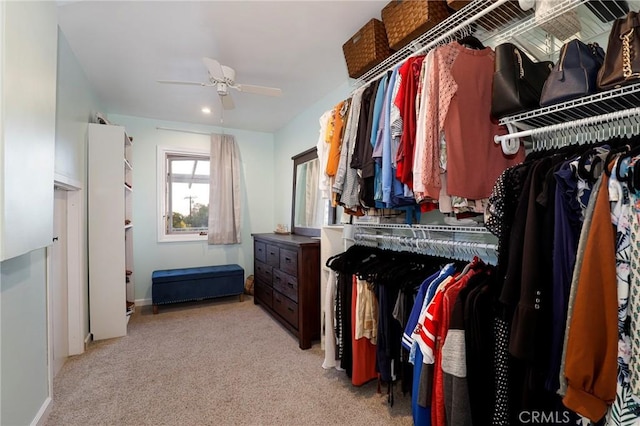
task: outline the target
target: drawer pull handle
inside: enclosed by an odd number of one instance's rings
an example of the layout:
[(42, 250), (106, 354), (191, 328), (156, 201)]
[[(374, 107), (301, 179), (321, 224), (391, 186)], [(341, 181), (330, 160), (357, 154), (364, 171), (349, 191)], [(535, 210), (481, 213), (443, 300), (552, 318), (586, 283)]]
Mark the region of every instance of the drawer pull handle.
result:
[(290, 288), (294, 288), (294, 285), (292, 283), (288, 283), (288, 285)]
[(294, 312), (294, 309), (290, 307), (287, 307), (290, 312)]
[(291, 259), (287, 257), (285, 257), (285, 261), (288, 263), (292, 262), (291, 261)]

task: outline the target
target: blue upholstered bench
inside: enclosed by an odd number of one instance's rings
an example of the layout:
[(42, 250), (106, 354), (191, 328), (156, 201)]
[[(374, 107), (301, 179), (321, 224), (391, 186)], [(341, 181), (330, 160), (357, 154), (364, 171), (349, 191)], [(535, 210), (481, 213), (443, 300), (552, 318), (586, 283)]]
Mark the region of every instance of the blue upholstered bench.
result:
[(163, 270), (157, 270), (152, 273), (152, 293), (153, 313), (157, 315), (158, 305), (214, 298), (226, 296), (239, 295), (242, 303), (244, 288), (244, 269), (236, 264), (225, 265)]

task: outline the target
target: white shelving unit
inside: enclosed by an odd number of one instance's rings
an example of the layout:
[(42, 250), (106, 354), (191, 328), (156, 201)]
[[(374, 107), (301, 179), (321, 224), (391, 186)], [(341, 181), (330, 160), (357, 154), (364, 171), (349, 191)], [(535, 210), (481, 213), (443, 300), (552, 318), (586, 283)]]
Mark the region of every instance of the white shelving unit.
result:
[(94, 341), (127, 335), (127, 323), (134, 310), (133, 238), (132, 205), (133, 197), (132, 174), (132, 141), (123, 127), (112, 125), (90, 124), (88, 140), (88, 215), (90, 326)]

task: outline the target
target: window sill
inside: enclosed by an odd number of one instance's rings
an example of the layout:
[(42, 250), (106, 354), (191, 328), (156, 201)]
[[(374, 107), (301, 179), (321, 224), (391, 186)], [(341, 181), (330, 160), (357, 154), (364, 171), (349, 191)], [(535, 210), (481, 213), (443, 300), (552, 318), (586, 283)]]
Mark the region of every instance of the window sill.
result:
[(196, 242), (207, 241), (207, 235), (163, 235), (158, 238), (158, 243), (184, 242)]

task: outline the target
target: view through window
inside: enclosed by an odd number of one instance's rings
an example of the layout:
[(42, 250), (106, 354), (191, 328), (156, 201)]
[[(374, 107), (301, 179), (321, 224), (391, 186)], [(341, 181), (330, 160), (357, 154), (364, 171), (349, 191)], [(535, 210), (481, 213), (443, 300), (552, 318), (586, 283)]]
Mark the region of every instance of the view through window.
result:
[(192, 154), (188, 155), (178, 154), (167, 154), (167, 171), (166, 200), (167, 212), (166, 233), (176, 235), (193, 234), (206, 235), (208, 226), (210, 167), (209, 156)]

